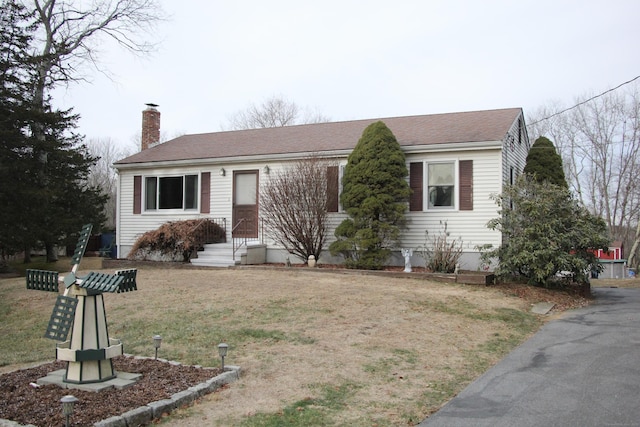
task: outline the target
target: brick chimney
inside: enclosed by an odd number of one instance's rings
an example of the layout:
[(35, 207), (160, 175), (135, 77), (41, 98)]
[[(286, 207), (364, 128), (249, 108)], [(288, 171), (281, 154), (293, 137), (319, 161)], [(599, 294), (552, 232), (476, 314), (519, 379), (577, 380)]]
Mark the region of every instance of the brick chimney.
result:
[(160, 138), (160, 112), (155, 108), (159, 105), (151, 103), (147, 103), (147, 107), (142, 113), (142, 123), (141, 146), (141, 151), (148, 149), (151, 146), (159, 142)]

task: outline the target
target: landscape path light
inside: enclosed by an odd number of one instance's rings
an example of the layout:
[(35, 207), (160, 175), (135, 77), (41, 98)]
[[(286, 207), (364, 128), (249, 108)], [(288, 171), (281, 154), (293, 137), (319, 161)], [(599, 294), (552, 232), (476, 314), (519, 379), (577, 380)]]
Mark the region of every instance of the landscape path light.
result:
[(224, 360), (227, 354), (228, 350), (228, 344), (224, 343), (220, 343), (218, 346), (218, 351), (219, 355), (221, 358), (221, 367), (223, 371), (224, 369)]
[(159, 349), (161, 345), (162, 337), (159, 335), (154, 335), (153, 338), (153, 342), (155, 350), (155, 359), (157, 359), (158, 353), (158, 349)]
[(62, 412), (65, 419), (65, 426), (68, 427), (70, 426), (70, 418), (74, 410), (74, 406), (78, 399), (72, 395), (67, 395), (62, 397), (60, 401), (62, 404)]

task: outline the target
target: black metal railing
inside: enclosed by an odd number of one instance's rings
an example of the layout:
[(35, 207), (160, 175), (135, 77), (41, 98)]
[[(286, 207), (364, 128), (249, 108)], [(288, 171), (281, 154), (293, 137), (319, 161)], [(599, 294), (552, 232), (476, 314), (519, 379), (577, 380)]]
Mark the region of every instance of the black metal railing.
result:
[[(235, 262), (235, 257), (236, 253), (243, 245), (246, 246), (247, 244), (248, 225), (249, 223), (245, 218), (241, 218), (235, 225), (232, 230), (232, 258)], [(235, 236), (240, 235), (240, 238)]]
[(205, 244), (226, 242), (226, 218), (204, 218), (198, 222), (191, 232), (194, 239), (194, 247), (198, 250), (202, 248)]
[(247, 221), (246, 218), (241, 218), (232, 229), (232, 248), (233, 252), (232, 256), (235, 261), (236, 252), (241, 248), (247, 246), (247, 242), (255, 240), (257, 238), (259, 243), (264, 243), (264, 233), (263, 220), (259, 218), (258, 223), (257, 237), (253, 237), (253, 230), (255, 230), (253, 221)]

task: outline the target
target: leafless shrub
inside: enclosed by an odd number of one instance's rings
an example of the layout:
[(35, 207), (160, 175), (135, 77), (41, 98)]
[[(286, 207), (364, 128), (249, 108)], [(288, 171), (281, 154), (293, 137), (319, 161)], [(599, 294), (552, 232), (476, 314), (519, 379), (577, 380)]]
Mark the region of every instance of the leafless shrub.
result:
[(214, 243), (217, 241), (224, 241), (225, 232), (219, 225), (212, 221), (203, 219), (168, 222), (162, 225), (157, 229), (145, 233), (137, 239), (128, 256), (129, 259), (144, 260), (189, 261), (191, 254), (203, 243), (198, 232), (198, 228), (207, 227), (211, 230), (212, 241), (207, 243)]
[(327, 226), (327, 171), (329, 166), (335, 166), (332, 162), (316, 155), (312, 155), (295, 163), (289, 168), (274, 174), (261, 190), (261, 211), (265, 229), (270, 237), (304, 262), (308, 259), (309, 255), (314, 255), (317, 260), (323, 248), (326, 236)]
[(425, 261), (426, 268), (434, 272), (449, 273), (455, 272), (458, 263), (463, 251), (463, 244), (461, 239), (452, 239), (447, 229), (447, 221), (440, 221), (442, 228), (437, 235), (430, 237), (428, 230), (425, 230), (425, 241), (424, 245), (418, 248), (418, 253)]

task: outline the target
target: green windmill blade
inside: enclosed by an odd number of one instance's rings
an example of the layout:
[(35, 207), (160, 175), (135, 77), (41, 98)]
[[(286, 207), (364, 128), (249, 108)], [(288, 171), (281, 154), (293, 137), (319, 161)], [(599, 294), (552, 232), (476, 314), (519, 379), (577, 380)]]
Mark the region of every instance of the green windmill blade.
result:
[(52, 292), (59, 292), (58, 283), (58, 279), (59, 273), (55, 271), (48, 271), (33, 269), (26, 269), (26, 288), (32, 290), (38, 290)]
[(79, 265), (85, 252), (89, 239), (91, 235), (92, 228), (92, 224), (85, 224), (80, 232), (78, 240), (71, 262), (72, 265), (75, 266)]
[(54, 306), (44, 337), (63, 342), (67, 340), (69, 332), (72, 327), (76, 309), (78, 302), (77, 298), (59, 295)]
[(115, 274), (110, 274), (94, 272), (90, 272), (88, 275), (82, 278), (81, 282), (79, 282), (79, 286), (88, 290), (95, 294), (97, 293), (112, 292), (110, 293), (117, 292), (124, 279), (124, 276)]
[(137, 269), (128, 269), (116, 271), (116, 275), (123, 276), (123, 280), (120, 284), (117, 291), (118, 293), (134, 291), (137, 290), (137, 284), (136, 279), (137, 273)]

